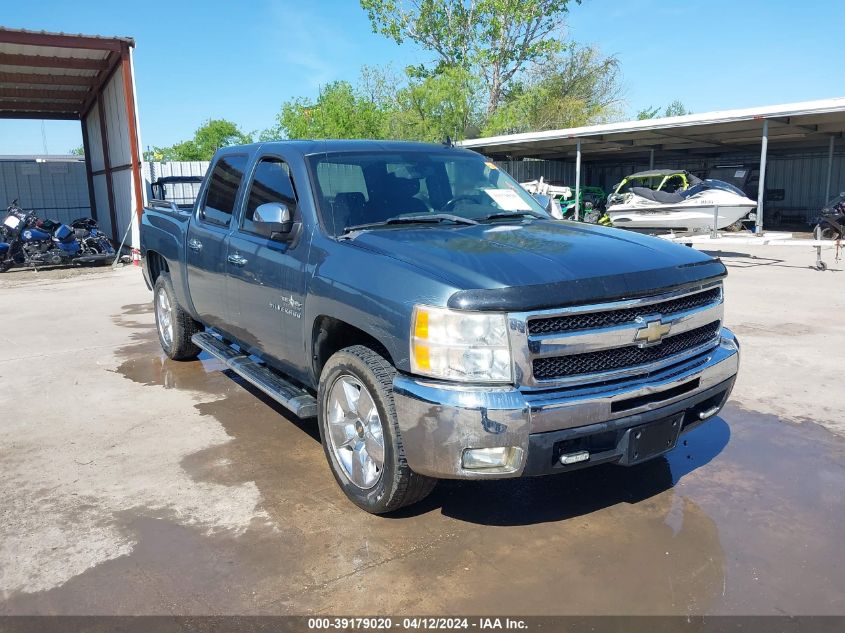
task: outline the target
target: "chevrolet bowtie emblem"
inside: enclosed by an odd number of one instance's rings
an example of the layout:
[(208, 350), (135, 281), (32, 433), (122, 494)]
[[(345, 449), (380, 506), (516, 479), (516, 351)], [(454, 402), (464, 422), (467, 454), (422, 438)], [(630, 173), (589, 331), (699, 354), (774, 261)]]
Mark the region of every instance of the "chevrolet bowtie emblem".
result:
[(672, 324), (664, 323), (659, 319), (648, 321), (646, 326), (638, 330), (635, 336), (635, 340), (645, 345), (659, 343), (662, 339), (662, 337), (669, 333)]

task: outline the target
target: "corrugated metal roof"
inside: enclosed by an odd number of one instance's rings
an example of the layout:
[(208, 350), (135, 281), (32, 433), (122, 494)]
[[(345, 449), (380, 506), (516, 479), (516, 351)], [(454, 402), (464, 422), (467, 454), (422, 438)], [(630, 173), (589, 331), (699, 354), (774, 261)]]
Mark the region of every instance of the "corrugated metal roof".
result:
[[(0, 43), (0, 52), (11, 54), (24, 55), (54, 57), (61, 57), (65, 55), (69, 49), (55, 46), (44, 46), (10, 43)], [(103, 50), (74, 48), (72, 57), (82, 59), (105, 59), (108, 55), (108, 50)], [(0, 28), (0, 30), (9, 31)]]
[(845, 97), (824, 100), (720, 111), (674, 117), (621, 122), (564, 129), (504, 135), (462, 141), (459, 145), (491, 154), (504, 154), (530, 156), (568, 155), (572, 153), (579, 139), (584, 149), (592, 154), (618, 152), (642, 152), (652, 148), (673, 150), (719, 148), (727, 150), (742, 149), (759, 141), (761, 133), (761, 120), (770, 120), (769, 142), (789, 142), (810, 145), (824, 144), (832, 136), (841, 137), (845, 131)]
[[(44, 38), (53, 37), (74, 38), (86, 40), (98, 41), (106, 43), (111, 42), (122, 42), (134, 47), (135, 43), (134, 39), (128, 36), (108, 36), (66, 33), (67, 32), (53, 32), (41, 30), (41, 31), (25, 29), (16, 29), (4, 27), (0, 27), (0, 31), (15, 35), (27, 40), (37, 37)], [(101, 48), (92, 43), (91, 48)]]
[(104, 84), (104, 80), (120, 62), (122, 52), (135, 45), (133, 38), (83, 35), (5, 28), (0, 26), (0, 118), (79, 118), (92, 103), (98, 89)]
[(0, 155), (0, 161), (13, 161), (22, 162), (31, 161), (54, 162), (84, 162), (84, 156), (72, 154), (45, 154), (40, 155)]

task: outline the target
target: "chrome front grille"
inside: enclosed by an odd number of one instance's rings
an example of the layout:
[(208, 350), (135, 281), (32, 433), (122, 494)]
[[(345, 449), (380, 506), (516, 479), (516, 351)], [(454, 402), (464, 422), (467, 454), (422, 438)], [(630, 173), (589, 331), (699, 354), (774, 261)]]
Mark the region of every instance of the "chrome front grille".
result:
[(668, 316), (681, 312), (690, 310), (718, 302), (721, 297), (721, 288), (718, 287), (678, 298), (652, 304), (645, 304), (634, 307), (578, 314), (573, 314), (547, 318), (533, 319), (528, 322), (529, 334), (550, 334), (554, 333), (598, 328), (636, 322), (637, 318), (658, 313), (664, 316)]
[(695, 286), (644, 298), (528, 313), (509, 314), (509, 330), (514, 358), (516, 381), (520, 387), (543, 389), (560, 386), (581, 385), (644, 375), (703, 353), (717, 345), (720, 335), (723, 312), (721, 281)]
[(664, 339), (661, 344), (648, 347), (629, 346), (585, 353), (535, 359), (533, 363), (533, 374), (537, 381), (610, 371), (621, 368), (634, 368), (661, 360), (690, 349), (697, 348), (713, 340), (720, 330), (720, 321), (715, 321), (704, 326)]

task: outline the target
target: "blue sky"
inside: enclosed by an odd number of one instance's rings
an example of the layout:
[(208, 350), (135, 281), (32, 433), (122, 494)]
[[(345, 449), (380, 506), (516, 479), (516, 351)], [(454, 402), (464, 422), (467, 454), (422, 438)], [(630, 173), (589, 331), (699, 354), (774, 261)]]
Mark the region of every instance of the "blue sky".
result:
[[(205, 118), (228, 118), (246, 130), (269, 128), (283, 100), (297, 96), (314, 96), (320, 85), (338, 79), (356, 80), (362, 65), (392, 64), (396, 69), (433, 59), (430, 54), (406, 44), (401, 47), (374, 33), (356, 0), (276, 0), (206, 1), (82, 2), (30, 0), (4, 3), (0, 21), (6, 27), (105, 35), (128, 35), (136, 39), (135, 61), (142, 145), (166, 145), (189, 138)], [(695, 112), (790, 102), (845, 95), (845, 72), (841, 38), (832, 26), (845, 23), (845, 2), (813, 0), (712, 0), (705, 2), (654, 0), (585, 0), (581, 6), (573, 5), (569, 19), (569, 36), (580, 43), (598, 45), (604, 53), (617, 55), (621, 61), (627, 113), (679, 99)], [(0, 154), (42, 153), (44, 147), (41, 121), (0, 121)], [(63, 153), (82, 143), (78, 122), (47, 122), (43, 126), (49, 153)]]

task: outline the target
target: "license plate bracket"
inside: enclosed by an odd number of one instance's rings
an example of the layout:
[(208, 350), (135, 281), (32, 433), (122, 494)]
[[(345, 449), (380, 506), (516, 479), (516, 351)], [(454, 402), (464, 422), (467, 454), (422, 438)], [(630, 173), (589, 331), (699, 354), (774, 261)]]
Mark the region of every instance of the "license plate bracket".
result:
[(629, 464), (635, 464), (646, 460), (668, 451), (675, 447), (680, 434), (683, 418), (683, 413), (675, 415), (629, 429), (627, 460)]

